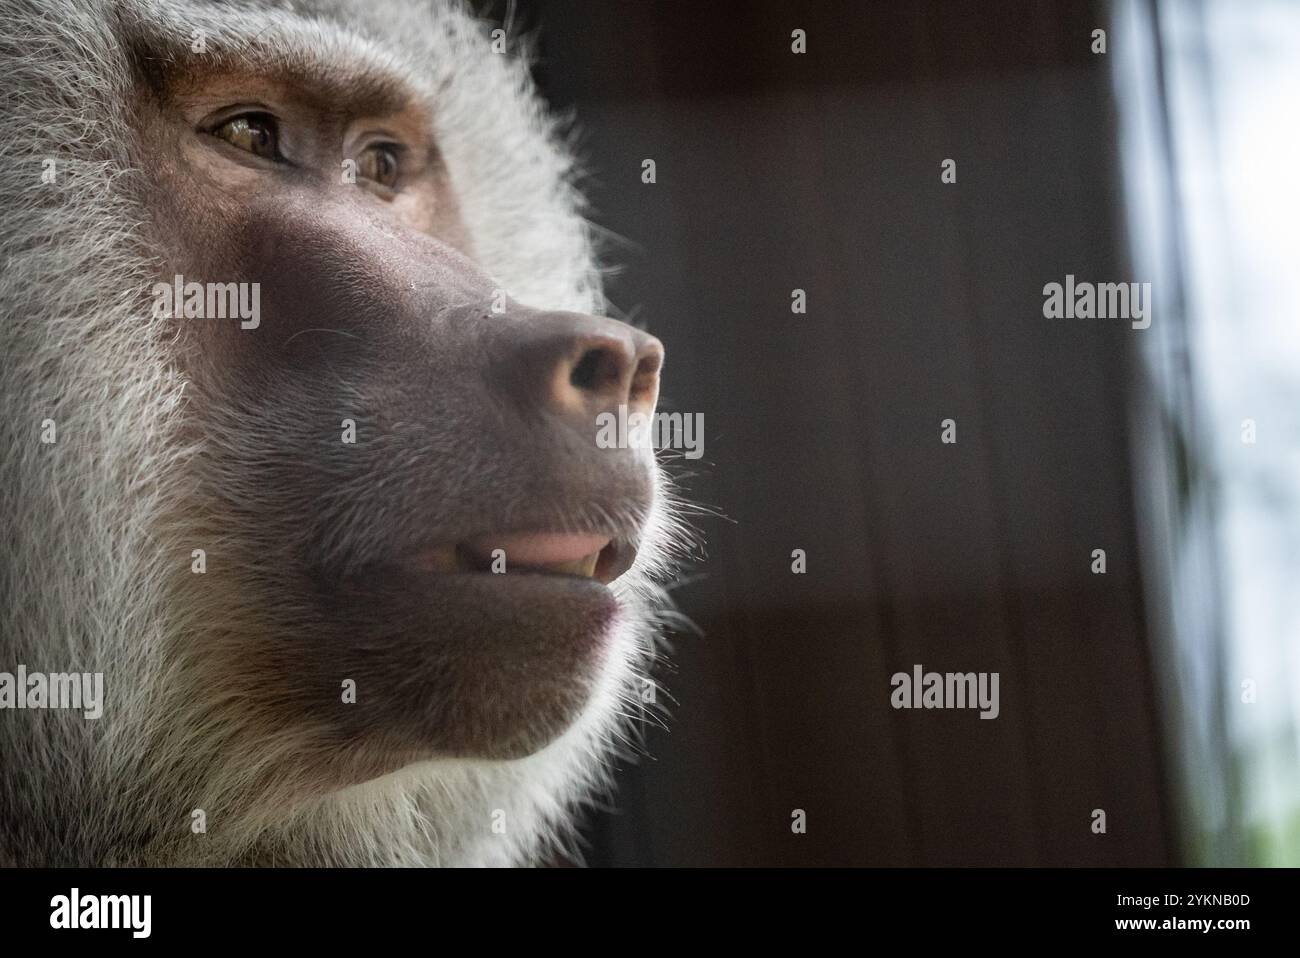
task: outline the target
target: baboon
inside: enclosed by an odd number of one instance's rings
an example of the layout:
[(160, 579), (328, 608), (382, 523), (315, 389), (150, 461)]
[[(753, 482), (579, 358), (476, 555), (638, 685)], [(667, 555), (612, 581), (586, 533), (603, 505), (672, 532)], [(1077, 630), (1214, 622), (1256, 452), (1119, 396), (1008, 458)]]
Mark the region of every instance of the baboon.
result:
[(596, 418), (621, 406), (648, 414), (656, 403), (663, 347), (648, 334), (608, 317), (569, 151), (533, 90), (526, 62), (454, 0), (229, 0), (0, 0), (0, 208), (4, 562), (0, 588), (0, 671), (103, 673), (103, 717), (57, 708), (0, 708), (0, 863), (24, 865), (496, 865), (536, 863), (570, 847), (575, 808), (606, 780), (609, 757), (643, 697), (639, 693), (668, 607), (664, 589), (685, 541), (676, 500), (652, 450), (599, 448)]

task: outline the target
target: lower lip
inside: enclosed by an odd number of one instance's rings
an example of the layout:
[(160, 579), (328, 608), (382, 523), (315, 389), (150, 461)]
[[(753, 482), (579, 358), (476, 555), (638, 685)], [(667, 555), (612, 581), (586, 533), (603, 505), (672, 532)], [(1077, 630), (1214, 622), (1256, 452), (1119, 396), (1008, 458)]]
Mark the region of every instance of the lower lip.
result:
[(456, 608), (466, 612), (473, 609), (476, 619), (511, 621), (511, 628), (535, 628), (560, 621), (571, 637), (600, 648), (607, 639), (620, 608), (620, 601), (609, 586), (594, 578), (521, 569), (508, 574), (473, 572), (435, 575), (431, 578), (419, 573), (388, 580), (387, 587), (403, 595), (402, 604), (413, 604), (418, 608)]

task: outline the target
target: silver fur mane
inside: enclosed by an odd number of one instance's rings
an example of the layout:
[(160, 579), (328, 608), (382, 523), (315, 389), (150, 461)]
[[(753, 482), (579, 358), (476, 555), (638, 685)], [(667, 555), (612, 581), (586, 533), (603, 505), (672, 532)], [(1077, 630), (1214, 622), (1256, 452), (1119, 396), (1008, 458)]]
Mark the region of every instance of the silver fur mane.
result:
[[(389, 58), (428, 92), (440, 143), (479, 262), (518, 300), (539, 307), (599, 312), (603, 306), (597, 269), (568, 154), (534, 94), (525, 62), (490, 52), (484, 27), (452, 2), (282, 4), (0, 0), (0, 343), (2, 551), (0, 574), (0, 667), (105, 673), (104, 718), (86, 722), (78, 711), (0, 712), (0, 864), (180, 864), (501, 865), (533, 862), (570, 846), (570, 818), (586, 796), (605, 786), (609, 757), (643, 706), (639, 690), (667, 604), (660, 587), (682, 536), (665, 479), (637, 567), (615, 586), (628, 607), (609, 665), (582, 719), (543, 751), (516, 762), (431, 761), (290, 810), (273, 810), (249, 795), (254, 771), (206, 748), (222, 734), (180, 691), (204, 683), (186, 649), (202, 643), (213, 622), (255, 633), (257, 623), (223, 596), (201, 603), (184, 581), (196, 531), (186, 521), (185, 504), (193, 493), (190, 467), (206, 440), (189, 440), (186, 384), (170, 354), (167, 321), (151, 317), (150, 286), (159, 276), (160, 251), (152, 248), (143, 196), (149, 170), (132, 122), (133, 78), (119, 28), (141, 18), (185, 36), (197, 28), (255, 58), (257, 44), (231, 37), (287, 30), (325, 50), (348, 49)], [(264, 742), (253, 767), (296, 745), (288, 732)], [(191, 832), (191, 808), (208, 815), (208, 833)], [(39, 441), (44, 420), (56, 423), (57, 443)], [(54, 161), (55, 183), (40, 179), (47, 160)], [(505, 834), (491, 829), (497, 810), (504, 814)]]

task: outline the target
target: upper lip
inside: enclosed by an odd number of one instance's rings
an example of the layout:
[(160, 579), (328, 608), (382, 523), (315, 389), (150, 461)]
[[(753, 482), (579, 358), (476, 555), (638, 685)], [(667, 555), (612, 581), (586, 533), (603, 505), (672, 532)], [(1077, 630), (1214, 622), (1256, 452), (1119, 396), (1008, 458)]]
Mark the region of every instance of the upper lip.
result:
[(543, 530), (483, 533), (457, 543), (443, 543), (423, 550), (416, 555), (416, 565), (429, 571), (448, 573), (503, 572), (529, 572), (581, 576), (609, 584), (628, 570), (635, 560), (636, 548), (630, 541), (599, 533), (572, 533)]

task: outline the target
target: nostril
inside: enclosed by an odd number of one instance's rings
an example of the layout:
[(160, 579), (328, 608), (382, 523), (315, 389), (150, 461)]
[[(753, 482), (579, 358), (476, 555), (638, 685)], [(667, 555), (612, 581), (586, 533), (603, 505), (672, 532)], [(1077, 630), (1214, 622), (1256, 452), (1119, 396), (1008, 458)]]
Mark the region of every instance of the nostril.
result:
[(591, 393), (602, 394), (621, 385), (623, 375), (624, 365), (622, 358), (609, 348), (597, 347), (586, 351), (574, 366), (570, 374), (569, 381), (574, 388)]
[(630, 404), (652, 403), (657, 396), (659, 371), (662, 364), (662, 355), (656, 352), (640, 357), (633, 375), (628, 400)]
[(630, 412), (651, 412), (656, 403), (664, 347), (652, 336), (616, 320), (573, 313), (557, 312), (538, 315), (514, 330), (506, 329), (494, 341), (492, 368), (495, 381), (514, 399), (530, 408), (561, 415), (576, 423), (627, 404)]

